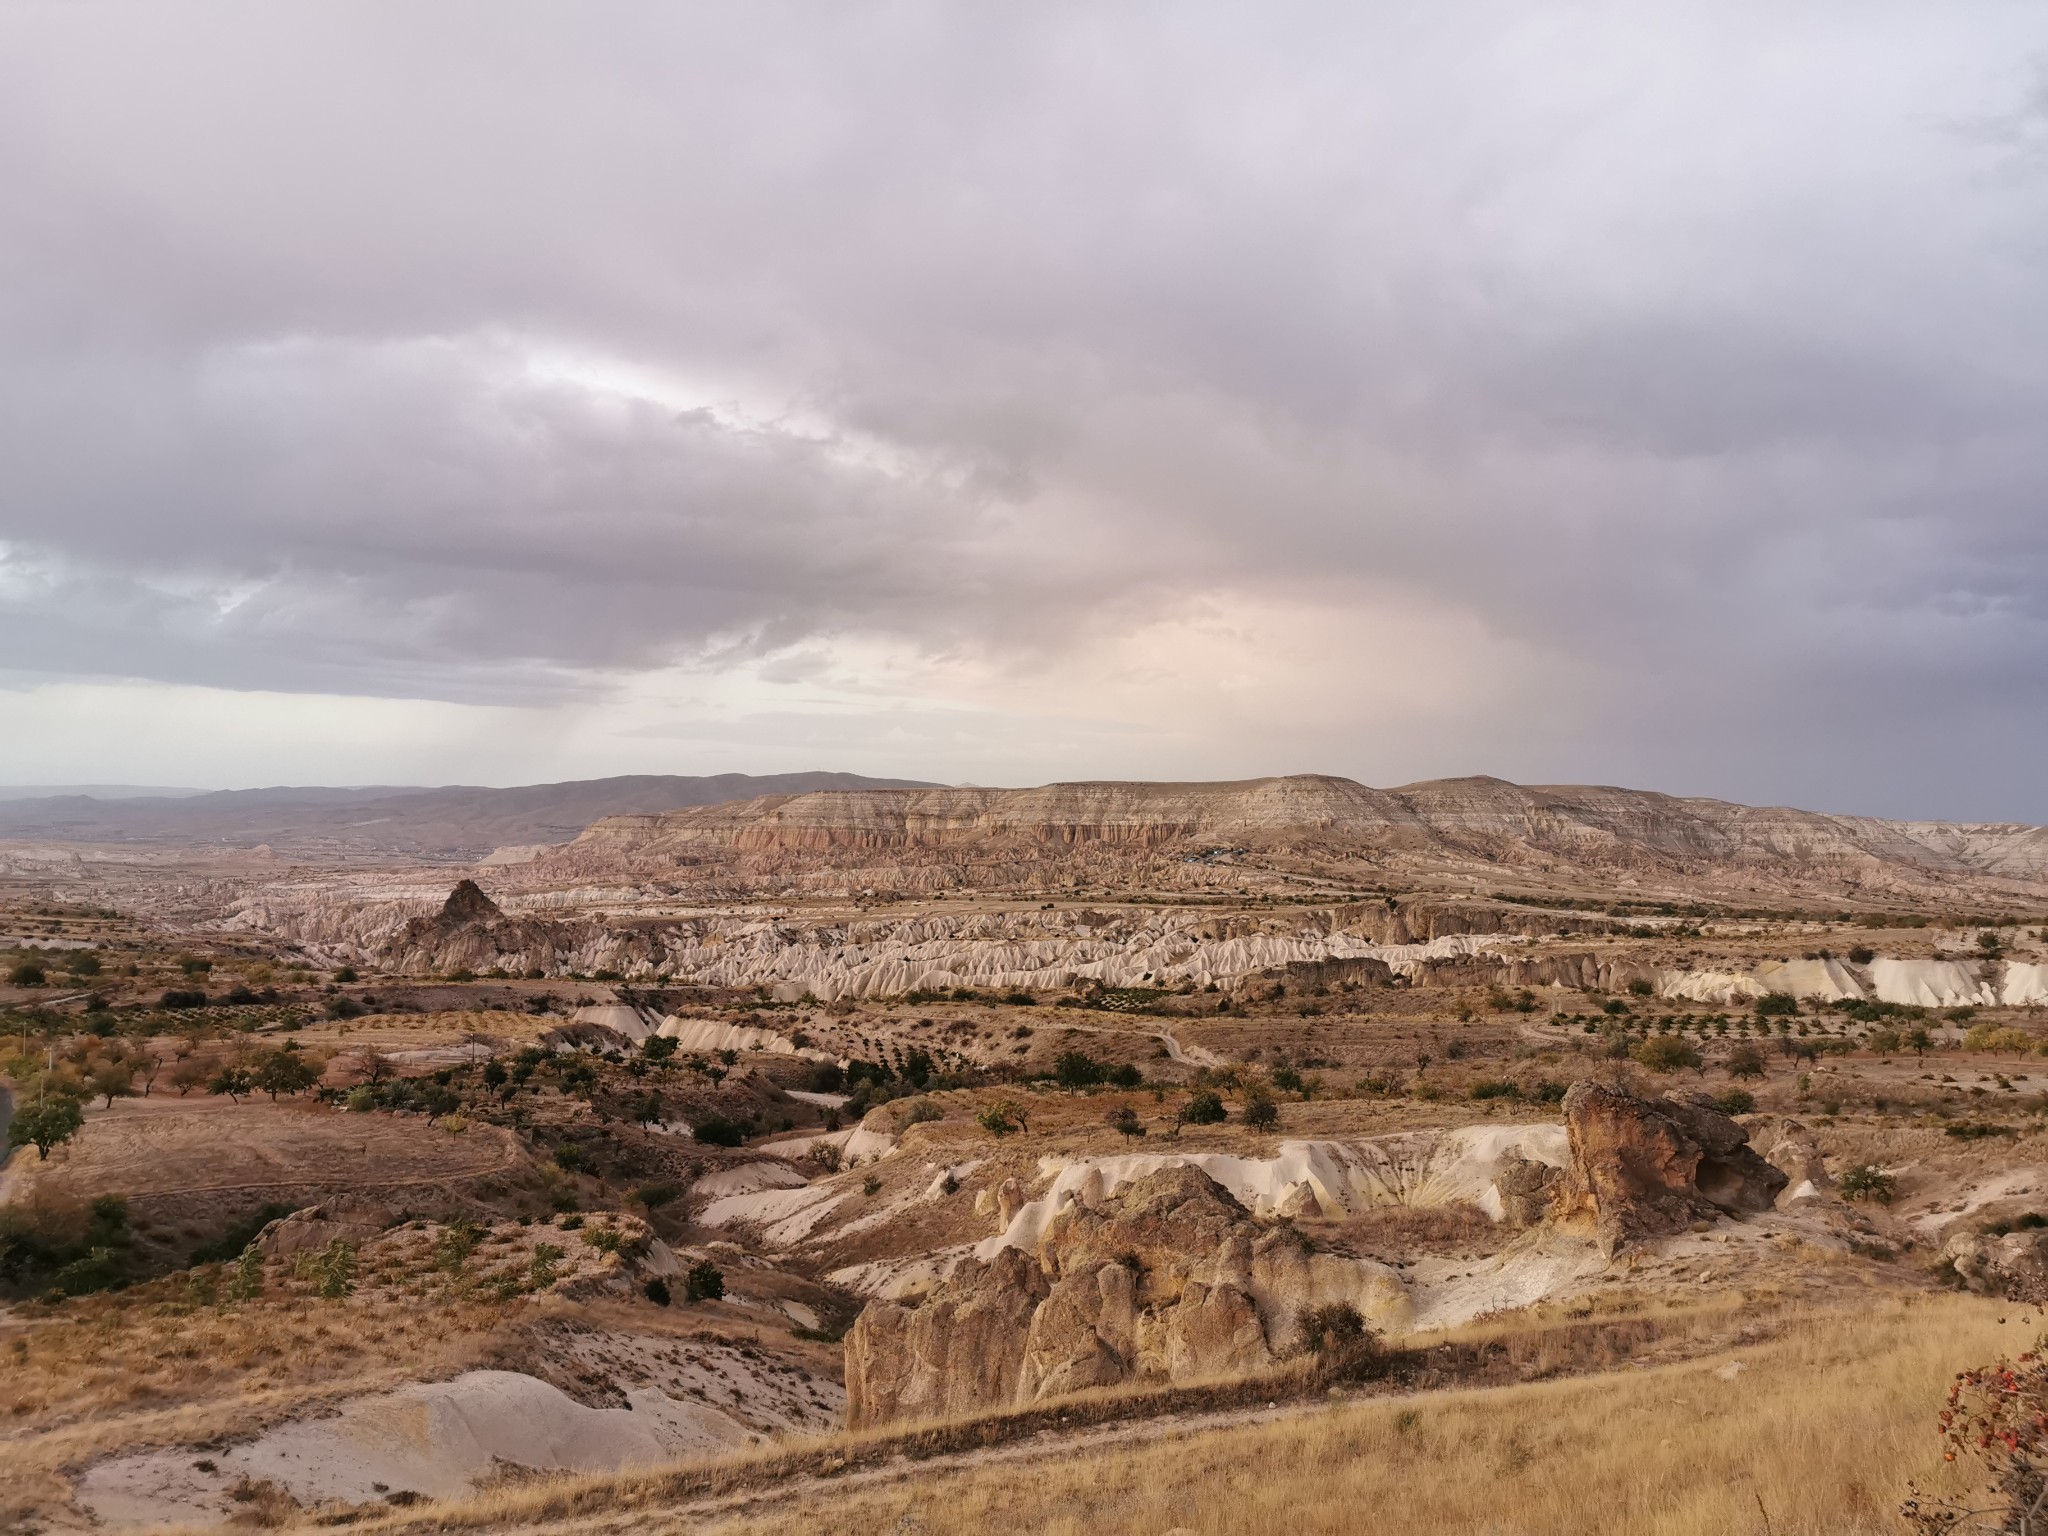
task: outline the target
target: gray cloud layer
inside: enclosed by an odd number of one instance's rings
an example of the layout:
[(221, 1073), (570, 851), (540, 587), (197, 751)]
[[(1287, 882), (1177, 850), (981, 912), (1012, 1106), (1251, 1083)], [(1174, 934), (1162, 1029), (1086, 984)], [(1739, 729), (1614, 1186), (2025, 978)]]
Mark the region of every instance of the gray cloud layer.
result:
[[(1601, 778), (1849, 808), (2048, 819), (2033, 763), (2046, 742), (2048, 19), (2025, 5), (709, 6), (15, 6), (0, 24), (0, 657), (14, 672), (492, 702), (556, 701), (635, 673), (874, 642), (1059, 678), (1077, 655), (1207, 598), (1443, 617), (1483, 630), (1482, 656), (1519, 657), (1513, 688), (1415, 723), (1394, 760), (1365, 674), (1432, 668), (1430, 644), (1329, 658), (1327, 712), (1274, 744), (1279, 766)], [(1159, 772), (1203, 773), (1199, 737)]]

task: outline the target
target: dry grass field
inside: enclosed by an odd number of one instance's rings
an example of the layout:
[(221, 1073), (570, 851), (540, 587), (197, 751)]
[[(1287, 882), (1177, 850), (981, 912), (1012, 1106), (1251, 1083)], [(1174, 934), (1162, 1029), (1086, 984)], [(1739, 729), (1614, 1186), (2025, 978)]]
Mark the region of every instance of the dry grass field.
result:
[[(1912, 1477), (1936, 1487), (1956, 1486), (1963, 1473), (1943, 1465), (1932, 1423), (1953, 1371), (2031, 1345), (2043, 1319), (2009, 1304), (1946, 1296), (1890, 1299), (1855, 1309), (1821, 1309), (1791, 1318), (1766, 1341), (1675, 1363), (1510, 1387), (1332, 1401), (1202, 1428), (1140, 1421), (925, 1459), (892, 1458), (873, 1470), (795, 1477), (774, 1485), (734, 1464), (729, 1491), (666, 1503), (647, 1476), (519, 1490), (361, 1528), (379, 1531), (485, 1529), (560, 1536), (656, 1531), (720, 1532), (728, 1536), (813, 1536), (816, 1531), (966, 1533), (1003, 1529), (1081, 1536), (1104, 1532), (1291, 1533), (1422, 1532), (1479, 1536), (1876, 1536), (1901, 1530), (1896, 1510)], [(870, 1436), (838, 1441), (850, 1453)]]
[(117, 1099), (112, 1108), (91, 1108), (79, 1136), (43, 1161), (30, 1154), (9, 1161), (5, 1197), (29, 1203), (42, 1194), (84, 1199), (115, 1190), (142, 1206), (153, 1196), (217, 1197), (276, 1190), (342, 1192), (392, 1194), (509, 1172), (524, 1161), (515, 1138), (496, 1126), (470, 1125), (457, 1135), (421, 1117), (351, 1114), (318, 1102), (253, 1098), (237, 1103), (221, 1097), (184, 1098)]

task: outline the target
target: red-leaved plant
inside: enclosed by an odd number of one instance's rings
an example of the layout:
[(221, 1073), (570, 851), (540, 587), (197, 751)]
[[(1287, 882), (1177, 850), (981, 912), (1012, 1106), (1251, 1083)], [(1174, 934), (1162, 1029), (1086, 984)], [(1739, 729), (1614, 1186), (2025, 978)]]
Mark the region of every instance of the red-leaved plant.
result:
[(2048, 1536), (2048, 1352), (2048, 1338), (2017, 1358), (1958, 1373), (1938, 1420), (1946, 1461), (1981, 1461), (1992, 1474), (1983, 1491), (1984, 1507), (1972, 1507), (1977, 1501), (1925, 1494), (1914, 1486), (1900, 1512), (1914, 1530), (1937, 1533), (1968, 1530)]

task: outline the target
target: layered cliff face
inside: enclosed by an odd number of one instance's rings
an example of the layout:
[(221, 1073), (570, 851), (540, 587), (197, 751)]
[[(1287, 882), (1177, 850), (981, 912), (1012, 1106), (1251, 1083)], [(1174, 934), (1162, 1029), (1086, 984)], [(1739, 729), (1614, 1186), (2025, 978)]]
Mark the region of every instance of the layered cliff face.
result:
[[(1285, 1142), (1270, 1160), (1215, 1154), (1131, 1155), (1069, 1163), (1034, 1197), (1013, 1177), (991, 1193), (1002, 1228), (931, 1286), (902, 1299), (872, 1299), (844, 1344), (850, 1421), (854, 1426), (1018, 1407), (1087, 1388), (1225, 1377), (1267, 1369), (1303, 1345), (1304, 1322), (1320, 1308), (1351, 1307), (1368, 1327), (1389, 1335), (1529, 1303), (1593, 1282), (1622, 1249), (1651, 1249), (1692, 1229), (1772, 1214), (1790, 1179), (1751, 1147), (1746, 1129), (1702, 1100), (1673, 1095), (1652, 1099), (1582, 1080), (1565, 1095), (1563, 1126), (1482, 1126), (1348, 1143)], [(1296, 1220), (1337, 1220), (1385, 1207), (1475, 1209), (1518, 1232), (1493, 1259), (1431, 1265), (1417, 1249), (1404, 1270), (1305, 1239)], [(1829, 1179), (1809, 1133), (1795, 1121), (1775, 1126), (1771, 1150), (1799, 1175), (1793, 1201), (1826, 1201)], [(1460, 1283), (1471, 1288), (1454, 1310), (1450, 1294)]]
[(1353, 835), (1370, 828), (1383, 842), (1424, 841), (1417, 819), (1391, 796), (1341, 778), (1307, 775), (1223, 783), (1072, 783), (1017, 790), (966, 788), (828, 793), (770, 797), (661, 815), (609, 818), (590, 827), (578, 843), (660, 853), (707, 845), (753, 850), (809, 851), (947, 846), (978, 841), (1016, 841), (1058, 846), (1100, 843), (1146, 848), (1203, 838), (1250, 838), (1265, 843), (1331, 832)]
[(1381, 791), (1335, 777), (1307, 775), (1221, 783), (1075, 783), (1027, 789), (937, 789), (814, 793), (599, 821), (567, 849), (572, 857), (695, 861), (705, 858), (869, 858), (944, 852), (985, 859), (1115, 853), (1193, 858), (1233, 848), (1348, 858), (1396, 871), (1512, 868), (1543, 876), (1634, 874), (1788, 889), (1879, 893), (1961, 888), (2048, 891), (2048, 831), (2022, 826), (1890, 822), (1593, 786), (1519, 786), (1489, 777), (1432, 781)]
[(1318, 1254), (1289, 1226), (1263, 1226), (1227, 1191), (1197, 1168), (1175, 1163), (1139, 1178), (1097, 1203), (1065, 1205), (1033, 1253), (1002, 1246), (989, 1261), (970, 1260), (916, 1305), (876, 1300), (864, 1310), (846, 1341), (849, 1421), (853, 1426), (1026, 1404), (1075, 1391), (1133, 1381), (1185, 1381), (1260, 1369), (1296, 1344), (1304, 1311), (1341, 1302), (1372, 1321), (1405, 1316), (1404, 1290), (1391, 1268), (1371, 1261)]

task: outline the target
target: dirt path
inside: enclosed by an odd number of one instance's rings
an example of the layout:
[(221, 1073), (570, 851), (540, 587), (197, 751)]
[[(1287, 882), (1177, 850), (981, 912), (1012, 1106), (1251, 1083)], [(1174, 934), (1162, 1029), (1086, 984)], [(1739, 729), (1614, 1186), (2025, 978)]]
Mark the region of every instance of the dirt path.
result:
[(1141, 1035), (1159, 1041), (1166, 1049), (1169, 1059), (1180, 1064), (1197, 1067), (1219, 1068), (1227, 1064), (1223, 1058), (1201, 1046), (1184, 1046), (1170, 1029), (1147, 1029), (1140, 1027), (1121, 1029), (1100, 1025), (1077, 1023), (1060, 1020), (1061, 1030), (1115, 1036)]

